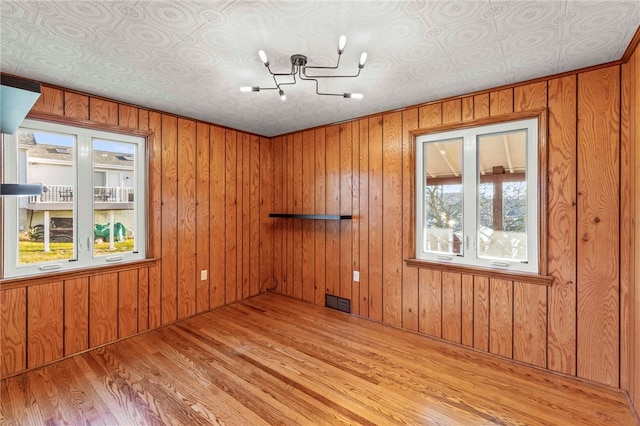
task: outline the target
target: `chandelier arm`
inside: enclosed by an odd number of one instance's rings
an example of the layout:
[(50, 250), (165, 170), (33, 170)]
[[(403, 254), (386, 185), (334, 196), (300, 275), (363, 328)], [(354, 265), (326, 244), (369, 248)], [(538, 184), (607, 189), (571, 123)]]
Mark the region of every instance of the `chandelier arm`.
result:
[(361, 71), (361, 68), (359, 68), (357, 73), (353, 75), (307, 75), (306, 70), (306, 68), (317, 68), (315, 67), (305, 67), (302, 71), (305, 77), (310, 78), (354, 78), (359, 76)]
[(304, 68), (303, 73), (307, 68), (314, 69), (338, 69), (340, 63), (341, 55), (339, 53), (337, 62), (335, 66), (308, 66), (306, 65), (301, 68)]
[(304, 71), (300, 70), (299, 75), (302, 81), (303, 80), (310, 81), (314, 81), (315, 83), (315, 90), (317, 95), (333, 96), (337, 96), (344, 97), (344, 93), (328, 93), (320, 92), (319, 89), (319, 83), (317, 79), (313, 78), (307, 78), (303, 77), (302, 72)]

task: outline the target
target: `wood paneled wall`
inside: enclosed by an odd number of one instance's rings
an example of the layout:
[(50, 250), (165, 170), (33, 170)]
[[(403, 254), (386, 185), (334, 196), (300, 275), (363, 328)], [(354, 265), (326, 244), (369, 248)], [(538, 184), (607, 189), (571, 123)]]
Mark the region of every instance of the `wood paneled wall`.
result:
[[(184, 318), (257, 294), (263, 284), (273, 280), (273, 250), (272, 223), (268, 217), (274, 189), (260, 184), (261, 179), (273, 182), (274, 156), (269, 139), (196, 121), (43, 85), (42, 95), (32, 110), (34, 118), (77, 119), (115, 127), (149, 132), (149, 255), (159, 261), (139, 268), (110, 269), (109, 273), (94, 272), (68, 274), (51, 280), (13, 280), (0, 290), (1, 319), (0, 330), (2, 351), (0, 373), (2, 377)], [(207, 279), (201, 280), (201, 270), (208, 270)]]
[[(273, 140), (276, 157), (274, 210), (279, 213), (310, 213), (353, 214), (353, 221), (307, 221), (300, 219), (276, 219), (274, 274), (278, 280), (278, 292), (324, 305), (324, 292), (351, 299), (354, 314), (545, 368), (616, 387), (621, 386), (621, 364), (627, 365), (629, 354), (621, 343), (621, 294), (628, 290), (629, 278), (620, 274), (621, 263), (628, 252), (621, 240), (621, 219), (629, 207), (621, 203), (621, 66), (611, 66), (503, 89), (491, 91), (278, 137)], [(540, 213), (548, 217), (548, 272), (555, 278), (551, 286), (510, 280), (488, 274), (461, 273), (406, 265), (404, 259), (411, 258), (412, 205), (411, 200), (412, 143), (411, 130), (540, 108), (548, 108), (548, 211)], [(360, 282), (352, 281), (353, 270), (360, 272)]]

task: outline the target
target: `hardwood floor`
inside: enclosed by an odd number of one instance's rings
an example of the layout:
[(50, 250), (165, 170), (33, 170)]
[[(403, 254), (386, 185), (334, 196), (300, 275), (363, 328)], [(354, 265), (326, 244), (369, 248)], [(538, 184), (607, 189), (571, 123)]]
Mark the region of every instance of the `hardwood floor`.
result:
[(486, 424), (631, 425), (636, 422), (623, 394), (615, 390), (548, 373), (345, 314), (273, 294), (265, 294), (29, 372), (2, 380), (0, 415), (0, 424), (32, 425), (47, 424), (219, 424), (236, 425), (433, 424), (460, 425)]

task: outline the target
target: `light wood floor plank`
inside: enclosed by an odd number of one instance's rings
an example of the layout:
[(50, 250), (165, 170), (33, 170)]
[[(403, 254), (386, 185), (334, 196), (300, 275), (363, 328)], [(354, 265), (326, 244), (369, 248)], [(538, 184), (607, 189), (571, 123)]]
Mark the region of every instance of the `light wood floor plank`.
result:
[(275, 294), (266, 294), (228, 306), (31, 371), (1, 380), (0, 423), (9, 425), (38, 424), (172, 425), (185, 424), (265, 425), (269, 424), (304, 425), (460, 424), (631, 425), (635, 420), (623, 394), (617, 390), (554, 374), (493, 356)]

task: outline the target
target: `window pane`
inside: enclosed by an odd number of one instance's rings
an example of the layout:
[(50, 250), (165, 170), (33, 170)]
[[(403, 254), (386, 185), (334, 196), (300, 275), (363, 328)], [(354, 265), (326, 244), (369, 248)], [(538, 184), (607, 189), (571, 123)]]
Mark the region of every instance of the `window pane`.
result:
[(478, 137), (478, 168), (479, 172), (478, 199), (478, 216), (479, 223), (477, 248), (479, 257), (492, 259), (527, 260), (526, 210), (527, 206), (526, 173), (526, 129), (511, 132), (483, 135)]
[(135, 169), (136, 145), (127, 143), (93, 139), (93, 158), (94, 182), (93, 186), (94, 226), (94, 256), (134, 251), (135, 222), (135, 183), (136, 173)]
[(43, 195), (18, 198), (18, 266), (55, 261), (75, 259), (74, 236), (74, 165), (75, 137), (71, 135), (38, 131), (22, 128), (18, 129), (18, 178), (20, 183), (43, 183)]
[(462, 253), (463, 197), (462, 172), (462, 153), (463, 139), (456, 139), (426, 143), (424, 147), (425, 180), (424, 209), (425, 218), (423, 247), (424, 251), (431, 252), (453, 254), (458, 254)]

